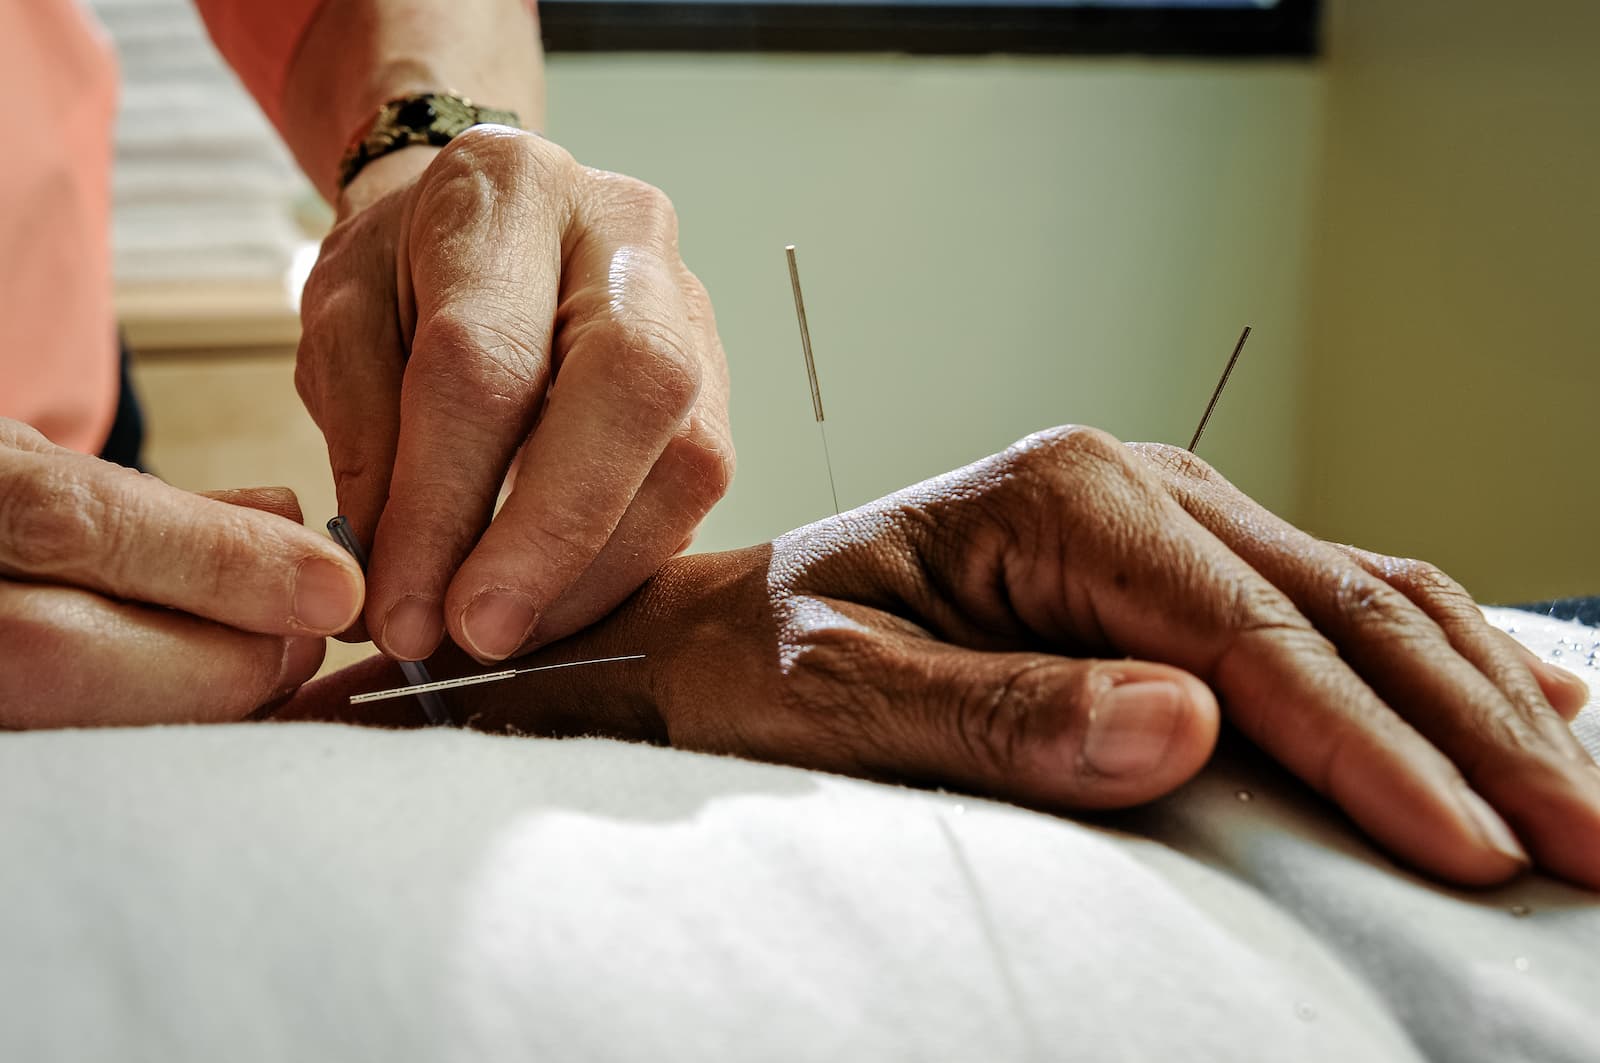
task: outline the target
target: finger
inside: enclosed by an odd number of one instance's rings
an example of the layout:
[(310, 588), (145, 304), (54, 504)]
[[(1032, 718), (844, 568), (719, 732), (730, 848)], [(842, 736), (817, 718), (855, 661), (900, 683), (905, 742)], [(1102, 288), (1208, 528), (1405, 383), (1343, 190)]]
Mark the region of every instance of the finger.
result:
[[(1453, 765), (1382, 702), (1284, 595), (1181, 508), (1149, 465), (1107, 434), (1071, 426), (1031, 436), (1003, 455), (957, 474), (961, 489), (949, 503), (908, 492), (901, 507), (923, 514), (906, 532), (936, 546), (918, 545), (922, 558), (935, 557), (940, 542), (965, 541), (953, 593), (978, 604), (966, 612), (998, 618), (1057, 645), (1105, 645), (1136, 657), (1173, 665), (1208, 681), (1236, 726), (1283, 765), (1341, 806), (1369, 836), (1401, 858), (1438, 876), (1464, 882), (1498, 882), (1527, 865), (1526, 856), (1488, 805), (1471, 793)], [(962, 534), (937, 536), (942, 527)]]
[(1363, 558), (1373, 569), (1340, 570), (1354, 557), (1351, 551), (1303, 546), (1294, 552), (1318, 559), (1327, 568), (1299, 584), (1300, 565), (1267, 574), (1286, 589), (1319, 628), (1327, 633), (1382, 697), (1459, 766), (1470, 783), (1506, 820), (1541, 867), (1577, 881), (1600, 886), (1600, 772), (1547, 699), (1522, 655), (1509, 648), (1465, 591), (1431, 565), (1370, 554)]
[[(354, 534), (370, 554), (379, 520), (389, 494), (400, 426), (401, 389), (406, 357), (395, 309), (396, 287), (395, 245), (399, 226), (400, 197), (393, 197), (337, 228), (325, 241), (302, 298), (302, 333), (297, 356), (295, 380), (300, 396), (326, 440), (339, 513), (347, 517)], [(367, 640), (366, 624), (359, 618), (340, 638), (357, 642)]]
[[(665, 197), (649, 186), (619, 178), (598, 183), (595, 200), (580, 205), (577, 240), (566, 259), (561, 321), (563, 356), (540, 422), (522, 453), (516, 487), (450, 585), (445, 614), (452, 637), (482, 661), (503, 659), (527, 641), (537, 622), (592, 564), (616, 531), (644, 481), (693, 411), (702, 383), (701, 349), (706, 342), (688, 308), (685, 272), (677, 258), (675, 220)], [(698, 501), (680, 500), (682, 520), (699, 522)]]
[[(550, 337), (563, 266), (562, 239), (571, 210), (563, 191), (571, 181), (562, 167), (576, 166), (560, 149), (530, 136), (483, 128), (466, 132), (440, 153), (417, 188), (403, 250), (416, 322), (400, 397), (400, 427), (388, 497), (378, 524), (369, 567), (369, 627), (380, 650), (403, 659), (420, 659), (433, 651), (444, 635), (444, 599), (453, 575), (487, 526), (512, 458), (532, 429), (548, 385)], [(505, 198), (519, 204), (514, 225), (507, 222)], [(485, 174), (495, 186), (485, 194)]]
[(1533, 674), (1550, 706), (1568, 723), (1574, 720), (1589, 701), (1590, 692), (1587, 683), (1575, 674), (1541, 659), (1513, 636), (1502, 631), (1500, 635), (1509, 650), (1517, 655)]
[[(1469, 785), (1457, 766), (1339, 663), (1337, 650), (1315, 634), (1289, 636), (1287, 632), (1258, 632), (1239, 638), (1213, 675), (1239, 728), (1308, 783), (1337, 802), (1362, 830), (1402, 861), (1443, 878), (1471, 886), (1503, 882), (1527, 867), (1529, 857), (1498, 811)], [(1317, 709), (1273, 721), (1271, 706), (1302, 705), (1313, 700)]]
[(252, 488), (225, 489), (216, 491), (200, 492), (201, 497), (210, 498), (225, 503), (276, 515), (297, 524), (304, 524), (303, 512), (294, 491), (285, 487), (259, 487)]
[(49, 441), (45, 436), (30, 425), (23, 422), (7, 418), (0, 418), (0, 447), (4, 447), (36, 453), (57, 453), (65, 449)]
[[(1346, 545), (1334, 545), (1335, 549), (1373, 576), (1396, 588), (1444, 630), (1452, 647), (1474, 664), (1529, 720), (1546, 721), (1551, 710), (1569, 722), (1587, 701), (1588, 689), (1577, 676), (1544, 662), (1512, 637), (1489, 624), (1474, 600), (1452, 579), (1425, 563), (1389, 557)], [(1559, 747), (1580, 748), (1563, 727), (1552, 732)]]
[[(1478, 669), (1535, 727), (1547, 727), (1559, 746), (1575, 745), (1565, 727), (1549, 727), (1552, 709), (1563, 717), (1575, 716), (1587, 699), (1587, 689), (1577, 677), (1547, 665), (1520, 643), (1488, 622), (1475, 601), (1460, 584), (1425, 562), (1385, 556), (1338, 543), (1333, 548), (1373, 577), (1393, 587), (1437, 624), (1452, 647)], [(1556, 693), (1563, 706), (1555, 706), (1548, 693)], [(1574, 692), (1583, 695), (1573, 704)]]
[(342, 629), (360, 609), (363, 585), (358, 567), (330, 541), (278, 517), (183, 492), (160, 481), (92, 458), (68, 453), (36, 454), (0, 450), (0, 564), (0, 576), (82, 587), (118, 598), (167, 606), (234, 627), (264, 633), (321, 635)]
[(1215, 747), (1219, 715), (1216, 700), (1204, 683), (1180, 669), (1150, 662), (1080, 660), (1033, 653), (987, 653), (885, 631), (874, 610), (828, 603), (841, 619), (806, 632), (786, 678), (785, 722), (778, 726), (762, 720), (740, 728), (742, 754), (851, 774), (959, 788), (1055, 809), (1111, 809), (1147, 802), (1172, 791), (1200, 770)]
[(1394, 562), (1385, 580), (1352, 563), (1351, 556), (1316, 540), (1259, 507), (1199, 461), (1183, 455), (1169, 470), (1169, 487), (1186, 509), (1250, 566), (1283, 592), (1382, 700), (1443, 753), (1510, 826), (1544, 868), (1578, 881), (1600, 885), (1600, 775), (1515, 655), (1508, 653), (1466, 593), (1429, 565)]
[(8, 647), (8, 663), (0, 672), (0, 726), (17, 728), (226, 721), (241, 719), (255, 707), (290, 692), (314, 675), (323, 658), (322, 638), (284, 637), (240, 631), (178, 612), (110, 600), (80, 589), (0, 582), (0, 642)]
[(614, 609), (660, 568), (664, 561), (685, 548), (703, 517), (726, 492), (733, 466), (732, 445), (697, 415), (686, 430), (668, 444), (612, 535), (590, 566), (542, 617), (528, 642), (530, 646), (544, 645), (582, 629)]

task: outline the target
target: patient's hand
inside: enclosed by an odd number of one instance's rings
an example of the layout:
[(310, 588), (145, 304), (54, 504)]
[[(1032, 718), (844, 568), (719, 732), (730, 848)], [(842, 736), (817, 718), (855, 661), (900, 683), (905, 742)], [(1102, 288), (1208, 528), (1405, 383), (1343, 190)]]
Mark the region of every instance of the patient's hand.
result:
[[(1164, 795), (1199, 770), (1211, 753), (1221, 715), (1297, 775), (1339, 804), (1361, 828), (1403, 860), (1452, 881), (1484, 885), (1512, 876), (1528, 862), (1600, 888), (1600, 775), (1564, 723), (1584, 702), (1582, 683), (1540, 662), (1486, 623), (1466, 594), (1431, 567), (1321, 543), (1272, 516), (1183, 450), (1121, 443), (1093, 429), (1065, 428), (1034, 435), (1004, 453), (744, 552), (678, 558), (605, 623), (528, 661), (645, 651), (648, 661), (548, 673), (455, 693), (458, 716), (477, 711), (476, 724), (547, 733), (607, 733), (866, 776), (959, 787), (1059, 810), (1122, 807)], [(391, 682), (374, 667), (318, 689), (296, 711), (316, 715), (354, 683)]]
[(333, 543), (300, 527), (298, 503), (287, 489), (232, 492), (212, 498), (189, 494), (149, 477), (56, 446), (22, 423), (0, 418), (0, 728), (237, 719), (290, 693), (314, 674), (323, 658), (324, 636), (342, 630), (358, 615), (362, 601), (362, 574)]

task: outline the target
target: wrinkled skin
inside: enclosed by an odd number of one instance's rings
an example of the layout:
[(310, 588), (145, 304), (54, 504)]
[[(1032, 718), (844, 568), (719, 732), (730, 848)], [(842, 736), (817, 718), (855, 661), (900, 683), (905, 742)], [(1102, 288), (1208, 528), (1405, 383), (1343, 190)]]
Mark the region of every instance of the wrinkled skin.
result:
[[(1399, 859), (1446, 880), (1473, 886), (1501, 882), (1533, 863), (1576, 882), (1600, 888), (1600, 773), (1566, 726), (1587, 698), (1583, 685), (1490, 627), (1464, 591), (1431, 566), (1321, 543), (1268, 513), (1187, 452), (1155, 444), (1124, 445), (1094, 429), (1068, 427), (1033, 435), (1001, 454), (745, 551), (676, 558), (605, 622), (519, 664), (643, 652), (647, 660), (550, 672), (448, 694), (458, 719), (486, 728), (546, 734), (607, 734), (878, 778), (957, 787), (1054, 810), (1124, 808), (1168, 793), (1204, 766), (1224, 720), (1345, 811), (1358, 826)], [(307, 688), (280, 716), (413, 723), (410, 699), (350, 709), (350, 692), (400, 683), (391, 663), (374, 660)], [(459, 655), (435, 660), (437, 674), (472, 670)]]
[[(426, 658), (448, 636), (482, 662), (565, 636), (608, 613), (689, 541), (706, 512), (725, 494), (733, 473), (726, 364), (707, 293), (679, 256), (675, 210), (665, 194), (640, 180), (579, 165), (563, 148), (530, 132), (479, 125), (439, 150), (411, 148), (373, 163), (340, 198), (341, 220), (327, 238), (304, 292), (296, 380), (301, 397), (326, 438), (340, 507), (371, 555), (364, 622), (349, 633), (400, 659)], [(508, 479), (513, 486), (498, 515), (494, 503)]]
[(356, 564), (326, 537), (300, 527), (300, 509), (293, 493), (282, 487), (233, 491), (204, 496), (181, 491), (150, 477), (57, 446), (23, 423), (0, 418), (0, 728), (133, 724), (183, 720), (230, 721), (289, 696), (316, 672), (324, 657), (325, 637), (344, 629), (361, 609), (363, 584)]

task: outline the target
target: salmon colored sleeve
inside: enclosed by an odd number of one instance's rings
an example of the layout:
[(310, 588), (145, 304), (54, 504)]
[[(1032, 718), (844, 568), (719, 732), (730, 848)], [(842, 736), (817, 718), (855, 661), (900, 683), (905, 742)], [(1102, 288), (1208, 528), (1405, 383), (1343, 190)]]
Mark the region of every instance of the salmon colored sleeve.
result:
[(281, 125), (282, 100), (289, 67), (301, 40), (325, 0), (196, 0), (196, 5), (216, 46), (275, 125)]
[[(283, 96), (290, 66), (303, 37), (326, 0), (194, 0), (215, 45), (240, 78), (274, 125), (281, 128)], [(526, 0), (525, 6), (537, 15), (537, 0)]]

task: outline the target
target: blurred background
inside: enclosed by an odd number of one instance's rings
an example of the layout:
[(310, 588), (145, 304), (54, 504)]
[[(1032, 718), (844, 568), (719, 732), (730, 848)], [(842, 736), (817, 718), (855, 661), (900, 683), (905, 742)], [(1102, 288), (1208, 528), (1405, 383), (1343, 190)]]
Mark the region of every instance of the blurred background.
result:
[[(1594, 444), (1600, 388), (1600, 208), (1597, 204), (1600, 7), (1589, 0), (1232, 3), (1171, 6), (1035, 4), (602, 4), (571, 0), (547, 6), (550, 135), (588, 164), (629, 173), (664, 188), (680, 211), (683, 254), (711, 291), (732, 369), (739, 468), (732, 493), (707, 521), (695, 549), (745, 546), (832, 511), (805, 380), (782, 248), (798, 245), (841, 505), (850, 506), (979, 457), (1046, 425), (1086, 421), (1128, 438), (1187, 442), (1242, 325), (1256, 330), (1199, 451), (1246, 491), (1317, 535), (1438, 562), (1485, 602), (1511, 602), (1600, 591), (1600, 455)], [(335, 506), (321, 441), (292, 389), (297, 289), (327, 215), (211, 49), (186, 0), (93, 0), (120, 47), (125, 78), (114, 219), (120, 311), (151, 423), (150, 464), (180, 487), (289, 484), (318, 524)]]

